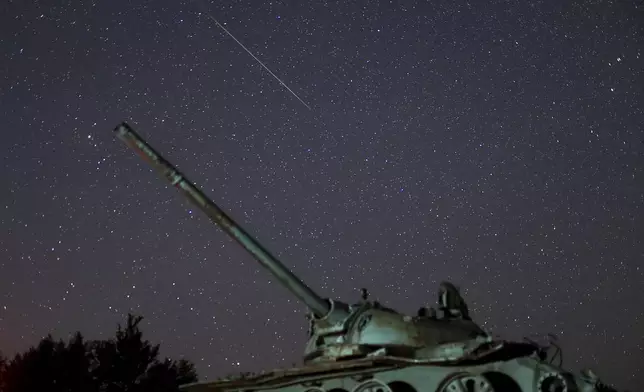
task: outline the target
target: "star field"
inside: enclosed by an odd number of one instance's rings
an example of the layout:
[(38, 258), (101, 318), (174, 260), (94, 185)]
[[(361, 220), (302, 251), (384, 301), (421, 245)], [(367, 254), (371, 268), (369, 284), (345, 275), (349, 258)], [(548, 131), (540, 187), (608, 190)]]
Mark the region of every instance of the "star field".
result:
[[(0, 160), (4, 183), (0, 191), (0, 350), (9, 355), (26, 348), (51, 331), (60, 338), (79, 329), (90, 338), (110, 334), (129, 311), (144, 315), (144, 334), (161, 344), (162, 355), (193, 359), (203, 380), (234, 372), (289, 366), (300, 361), (307, 329), (304, 309), (243, 251), (113, 137), (112, 129), (124, 119), (318, 292), (350, 302), (358, 301), (361, 287), (367, 287), (373, 298), (409, 314), (435, 301), (439, 281), (451, 280), (462, 287), (474, 319), (494, 334), (513, 339), (551, 332), (559, 335), (567, 368), (593, 367), (608, 382), (631, 389), (644, 383), (644, 163), (644, 5), (635, 1), (534, 1), (530, 2), (394, 1), (167, 1), (124, 0), (90, 1), (4, 1), (0, 7)], [(210, 13), (312, 109), (302, 104), (207, 17)]]

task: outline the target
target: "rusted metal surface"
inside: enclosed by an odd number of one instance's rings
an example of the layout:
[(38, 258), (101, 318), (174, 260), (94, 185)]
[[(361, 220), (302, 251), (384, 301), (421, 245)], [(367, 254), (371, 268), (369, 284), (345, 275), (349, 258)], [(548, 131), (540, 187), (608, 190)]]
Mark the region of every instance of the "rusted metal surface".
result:
[(155, 169), (174, 186), (180, 190), (193, 204), (204, 212), (209, 218), (255, 257), (258, 262), (272, 273), (280, 282), (284, 286), (309, 307), (316, 316), (323, 317), (329, 313), (330, 303), (315, 293), (242, 228), (236, 223), (218, 206), (171, 164), (148, 144), (126, 123), (121, 123), (115, 130), (117, 136)]

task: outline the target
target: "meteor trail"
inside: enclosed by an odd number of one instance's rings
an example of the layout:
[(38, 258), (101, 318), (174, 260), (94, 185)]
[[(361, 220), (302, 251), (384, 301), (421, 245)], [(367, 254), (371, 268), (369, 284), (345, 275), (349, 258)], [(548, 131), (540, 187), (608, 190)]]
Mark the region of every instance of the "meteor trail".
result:
[(277, 76), (260, 60), (221, 24), (208, 12), (204, 4), (203, 4), (204, 13), (219, 27), (234, 40), (267, 71), (285, 88), (298, 100), (305, 106), (311, 111), (311, 107), (305, 103), (302, 99)]

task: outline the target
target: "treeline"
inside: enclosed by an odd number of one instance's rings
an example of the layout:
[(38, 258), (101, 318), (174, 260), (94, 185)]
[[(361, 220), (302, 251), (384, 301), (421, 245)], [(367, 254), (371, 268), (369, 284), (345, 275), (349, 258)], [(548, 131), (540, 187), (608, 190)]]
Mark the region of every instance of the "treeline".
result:
[(180, 385), (197, 381), (197, 374), (193, 363), (183, 359), (177, 361), (159, 357), (159, 345), (153, 345), (143, 338), (139, 327), (142, 317), (129, 314), (125, 326), (119, 325), (113, 339), (86, 341), (79, 331), (67, 343), (62, 340), (56, 341), (50, 336), (43, 338), (38, 345), (11, 359), (0, 356), (0, 392), (34, 392), (38, 391), (61, 392), (177, 392)]

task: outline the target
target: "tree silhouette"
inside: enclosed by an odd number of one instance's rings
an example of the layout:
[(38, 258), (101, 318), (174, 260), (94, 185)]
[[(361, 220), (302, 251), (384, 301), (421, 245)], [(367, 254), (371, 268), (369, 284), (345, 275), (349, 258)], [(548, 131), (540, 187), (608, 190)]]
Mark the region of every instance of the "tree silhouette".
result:
[(5, 381), (4, 383), (5, 376), (6, 364), (6, 360), (1, 351), (0, 352), (0, 391), (4, 391)]
[(115, 338), (86, 342), (79, 331), (66, 343), (61, 340), (57, 342), (50, 336), (44, 337), (37, 346), (17, 355), (10, 361), (4, 361), (0, 356), (0, 391), (5, 392), (27, 392), (34, 391), (65, 392), (145, 392), (149, 391), (168, 392), (178, 391), (178, 385), (197, 381), (197, 375), (192, 363), (183, 359), (178, 361), (167, 359), (159, 360), (159, 347), (143, 339), (139, 324), (143, 318), (129, 314), (125, 326), (118, 325)]

